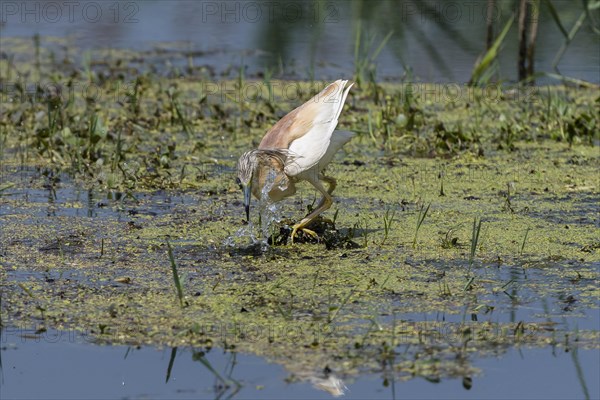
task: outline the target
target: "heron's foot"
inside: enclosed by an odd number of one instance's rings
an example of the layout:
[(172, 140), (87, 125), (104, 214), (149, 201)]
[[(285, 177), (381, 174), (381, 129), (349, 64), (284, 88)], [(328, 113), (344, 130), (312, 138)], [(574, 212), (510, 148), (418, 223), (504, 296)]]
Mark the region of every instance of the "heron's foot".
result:
[(309, 229), (302, 227), (299, 225), (295, 225), (293, 228), (291, 235), (291, 241), (292, 245), (294, 242), (294, 238), (299, 230), (312, 237), (317, 240), (319, 240), (319, 236), (313, 231)]

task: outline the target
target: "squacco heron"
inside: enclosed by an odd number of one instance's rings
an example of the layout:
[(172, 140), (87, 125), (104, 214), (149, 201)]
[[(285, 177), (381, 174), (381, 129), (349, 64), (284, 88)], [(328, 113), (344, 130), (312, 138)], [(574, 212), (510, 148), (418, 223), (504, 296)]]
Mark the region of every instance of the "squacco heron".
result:
[[(353, 132), (335, 130), (348, 93), (353, 84), (347, 86), (348, 80), (336, 80), (307, 102), (290, 112), (275, 124), (264, 136), (257, 149), (244, 152), (237, 163), (238, 181), (243, 191), (246, 216), (249, 221), (251, 194), (261, 201), (261, 193), (268, 194), (270, 202), (277, 202), (296, 193), (296, 183), (304, 180), (312, 184), (322, 195), (317, 207), (293, 227), (291, 238), (293, 243), (297, 231), (301, 230), (316, 238), (316, 233), (306, 228), (316, 217), (329, 208), (333, 202), (331, 194), (336, 187), (336, 179), (322, 174), (339, 149), (352, 138)], [(323, 182), (328, 183), (328, 189), (324, 187)]]

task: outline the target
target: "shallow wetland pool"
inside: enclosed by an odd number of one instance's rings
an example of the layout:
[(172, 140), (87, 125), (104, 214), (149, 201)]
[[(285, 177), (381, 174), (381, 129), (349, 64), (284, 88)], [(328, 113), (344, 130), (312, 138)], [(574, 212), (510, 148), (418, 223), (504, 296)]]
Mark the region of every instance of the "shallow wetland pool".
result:
[[(81, 68), (42, 53), (40, 65), (18, 57), (0, 60), (4, 83), (16, 71), (54, 84), (38, 88), (3, 85), (4, 102), (0, 116), (0, 255), (2, 396), (82, 398), (92, 392), (104, 397), (328, 398), (345, 392), (348, 398), (444, 397), (469, 398), (494, 397), (500, 388), (513, 397), (598, 398), (600, 308), (599, 99), (597, 88), (551, 87), (499, 88), (494, 93), (464, 86), (459, 97), (431, 96), (439, 85), (364, 83), (352, 89), (339, 125), (358, 134), (337, 156), (327, 172), (338, 180), (334, 204), (321, 222), (319, 243), (306, 239), (290, 245), (285, 224), (300, 219), (318, 198), (306, 183), (296, 196), (278, 204), (269, 229), (260, 230), (257, 201), (253, 202), (250, 226), (245, 222), (241, 194), (235, 182), (235, 164), (241, 152), (254, 146), (277, 119), (325, 86), (326, 82), (290, 82), (243, 76), (216, 81), (199, 73), (131, 71), (118, 53)], [(96, 93), (67, 90), (79, 81), (95, 87)], [(45, 376), (44, 386), (27, 385), (25, 378)], [(67, 367), (68, 379), (51, 371)], [(26, 44), (14, 42), (15, 55)], [(271, 246), (262, 237), (271, 234)]]

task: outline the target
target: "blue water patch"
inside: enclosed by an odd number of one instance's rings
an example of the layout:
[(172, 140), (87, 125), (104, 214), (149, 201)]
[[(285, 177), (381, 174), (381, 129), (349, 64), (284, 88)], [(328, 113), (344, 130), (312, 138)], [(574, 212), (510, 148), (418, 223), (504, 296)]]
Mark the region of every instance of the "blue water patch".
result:
[(1, 384), (0, 394), (2, 399), (193, 399), (233, 398), (238, 399), (305, 399), (329, 399), (344, 392), (344, 399), (444, 398), (449, 399), (524, 398), (564, 399), (569, 398), (598, 398), (600, 394), (600, 361), (598, 351), (579, 348), (511, 348), (500, 356), (476, 359), (473, 364), (483, 371), (480, 375), (445, 379), (435, 383), (424, 379), (398, 380), (385, 367), (380, 373), (360, 376), (336, 376), (325, 371), (322, 376), (303, 376), (289, 371), (258, 356), (225, 352), (216, 348), (208, 352), (186, 348), (170, 348), (158, 349), (149, 347), (105, 346), (93, 344), (91, 338), (67, 331), (48, 331), (40, 333), (24, 330), (7, 328), (2, 331), (1, 344)]

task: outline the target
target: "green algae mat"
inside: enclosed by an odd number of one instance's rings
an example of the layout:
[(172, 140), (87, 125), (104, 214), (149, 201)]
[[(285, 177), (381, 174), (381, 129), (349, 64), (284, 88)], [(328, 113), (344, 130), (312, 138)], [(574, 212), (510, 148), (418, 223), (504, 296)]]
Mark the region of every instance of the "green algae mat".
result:
[(285, 366), (293, 381), (328, 370), (344, 376), (385, 370), (401, 380), (421, 376), (434, 381), (446, 377), (470, 377), (478, 373), (472, 361), (520, 347), (599, 348), (600, 190), (600, 98), (596, 87), (514, 87), (360, 82), (350, 93), (338, 127), (358, 133), (329, 166), (328, 174), (338, 179), (334, 204), (317, 226), (321, 240), (289, 244), (289, 225), (303, 217), (318, 199), (310, 185), (302, 184), (297, 195), (267, 209), (253, 203), (250, 225), (244, 219), (242, 196), (235, 182), (235, 163), (242, 152), (256, 146), (270, 125), (324, 87), (328, 82), (280, 81), (264, 76), (244, 76), (243, 68), (223, 77), (212, 76), (209, 69), (184, 65), (155, 70), (137, 54), (124, 51), (88, 52), (78, 61), (58, 44), (33, 50), (26, 40), (2, 39), (3, 49), (9, 56), (0, 59), (2, 106), (0, 113), (0, 251), (1, 327), (81, 331), (98, 343), (184, 347), (207, 351), (214, 347), (262, 356)]

